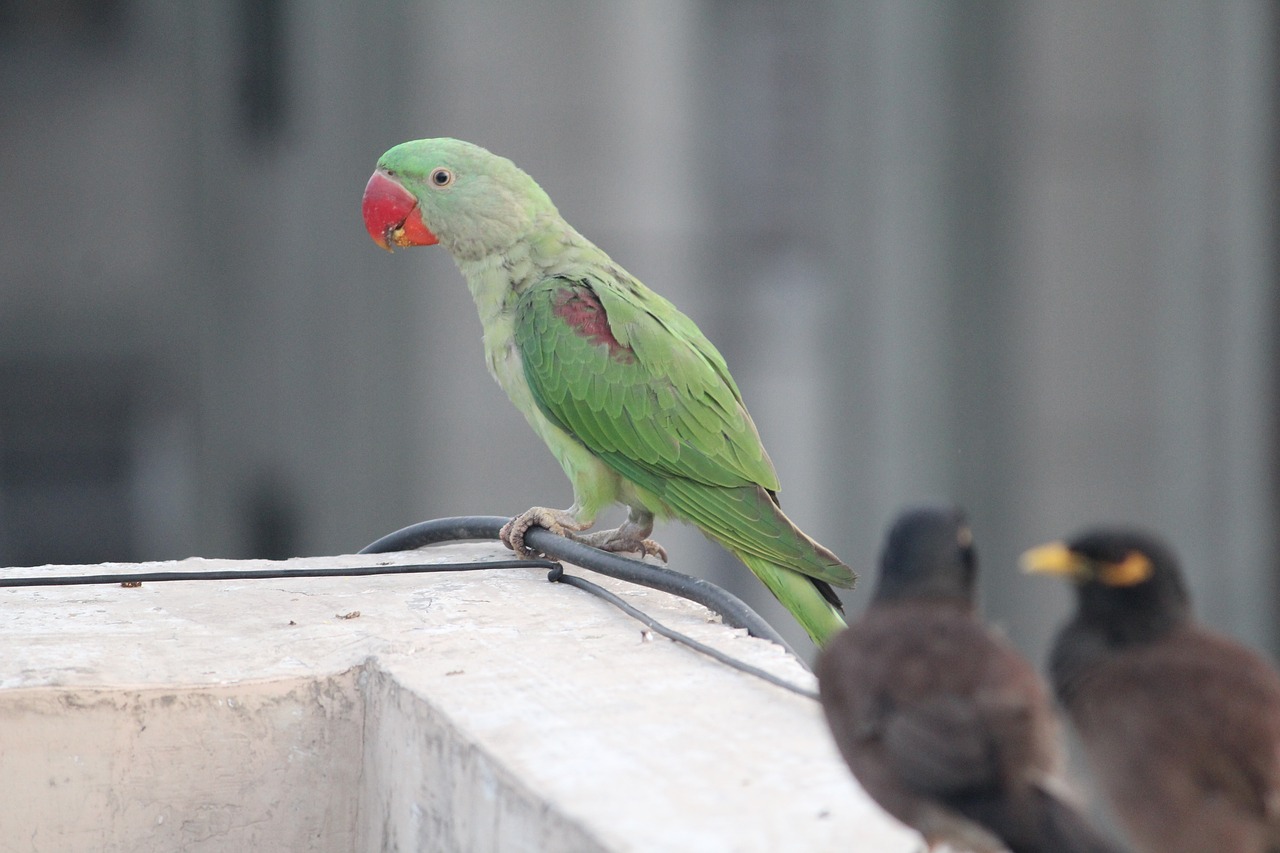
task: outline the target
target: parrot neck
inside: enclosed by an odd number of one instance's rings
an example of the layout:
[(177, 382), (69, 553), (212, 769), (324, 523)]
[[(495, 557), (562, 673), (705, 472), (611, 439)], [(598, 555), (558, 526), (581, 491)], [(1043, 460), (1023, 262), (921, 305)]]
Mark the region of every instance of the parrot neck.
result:
[(489, 329), (493, 323), (510, 316), (520, 295), (528, 286), (551, 276), (567, 274), (580, 267), (583, 257), (601, 254), (598, 250), (557, 215), (552, 222), (544, 221), (541, 227), (510, 246), (470, 257), (454, 254), (455, 262), (467, 283), (485, 329)]
[(487, 329), (499, 318), (511, 312), (520, 293), (529, 285), (542, 277), (541, 272), (529, 256), (527, 244), (519, 243), (504, 252), (497, 252), (473, 259), (457, 258), (457, 263), (475, 303), (483, 326)]

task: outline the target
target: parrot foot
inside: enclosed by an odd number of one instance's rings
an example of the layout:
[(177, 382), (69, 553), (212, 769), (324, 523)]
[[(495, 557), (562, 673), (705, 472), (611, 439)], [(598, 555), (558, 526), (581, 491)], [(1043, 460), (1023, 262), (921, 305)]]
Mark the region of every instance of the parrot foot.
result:
[(629, 519), (616, 529), (599, 531), (586, 535), (572, 536), (573, 539), (604, 551), (615, 553), (635, 553), (644, 556), (654, 556), (666, 564), (668, 560), (666, 549), (654, 540), (646, 537), (652, 532), (652, 518), (645, 523), (637, 523)]
[(590, 524), (581, 522), (569, 511), (535, 507), (513, 518), (502, 527), (499, 534), (502, 543), (518, 554), (537, 557), (537, 553), (525, 544), (524, 537), (530, 527), (540, 526), (559, 536), (611, 553), (628, 553), (656, 557), (665, 564), (668, 560), (666, 549), (648, 536), (653, 528), (651, 516), (638, 521), (631, 517), (617, 528), (580, 535), (580, 531), (590, 528)]
[(502, 543), (519, 555), (536, 557), (538, 553), (529, 548), (524, 541), (525, 535), (530, 527), (540, 526), (557, 535), (576, 540), (574, 533), (585, 529), (591, 525), (580, 523), (569, 511), (538, 507), (534, 507), (513, 518), (502, 527), (499, 534)]

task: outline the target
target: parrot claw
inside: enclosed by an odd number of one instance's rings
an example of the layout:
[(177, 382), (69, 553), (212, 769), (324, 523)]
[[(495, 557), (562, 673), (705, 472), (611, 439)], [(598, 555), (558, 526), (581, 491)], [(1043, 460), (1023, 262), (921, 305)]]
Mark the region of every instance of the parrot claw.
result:
[(666, 549), (653, 539), (646, 538), (627, 542), (617, 543), (622, 547), (608, 547), (603, 550), (616, 551), (626, 553), (637, 553), (643, 556), (651, 556), (657, 558), (665, 565), (668, 561)]
[(586, 529), (590, 525), (580, 523), (569, 512), (542, 507), (534, 507), (513, 518), (500, 529), (499, 536), (502, 543), (519, 555), (532, 557), (540, 555), (525, 544), (524, 537), (530, 527), (540, 526), (555, 534), (566, 538), (575, 539), (574, 533)]
[(644, 556), (652, 556), (658, 559), (665, 565), (668, 561), (668, 556), (665, 548), (654, 540), (648, 538), (641, 540)]

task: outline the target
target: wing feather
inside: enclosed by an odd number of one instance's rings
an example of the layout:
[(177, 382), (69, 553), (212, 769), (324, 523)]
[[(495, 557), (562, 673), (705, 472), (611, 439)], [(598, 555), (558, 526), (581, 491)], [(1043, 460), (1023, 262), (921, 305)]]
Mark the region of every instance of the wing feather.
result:
[(532, 395), (543, 413), (627, 479), (658, 497), (672, 513), (694, 524), (730, 548), (844, 587), (853, 584), (853, 574), (838, 558), (799, 531), (779, 510), (771, 497), (778, 487), (776, 474), (721, 356), (690, 320), (667, 302), (632, 280), (606, 282), (595, 276), (549, 278), (524, 290), (516, 306), (515, 335)]

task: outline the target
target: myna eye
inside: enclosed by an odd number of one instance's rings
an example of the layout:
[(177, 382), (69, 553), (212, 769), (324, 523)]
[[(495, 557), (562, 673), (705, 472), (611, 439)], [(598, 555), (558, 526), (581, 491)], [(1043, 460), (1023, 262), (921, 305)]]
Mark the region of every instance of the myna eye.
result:
[(1135, 550), (1128, 553), (1122, 560), (1115, 562), (1104, 562), (1098, 564), (1097, 576), (1101, 582), (1110, 587), (1124, 587), (1133, 586), (1146, 581), (1152, 576), (1154, 569), (1152, 562), (1144, 553)]
[(449, 169), (443, 168), (437, 168), (431, 174), (430, 179), (433, 185), (439, 188), (448, 186), (454, 181), (454, 175)]

